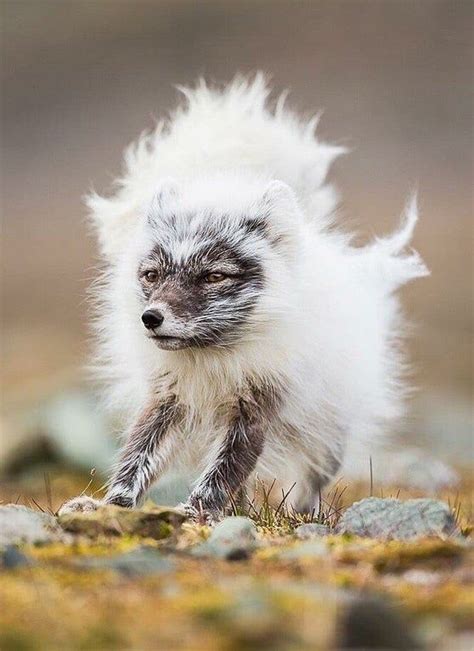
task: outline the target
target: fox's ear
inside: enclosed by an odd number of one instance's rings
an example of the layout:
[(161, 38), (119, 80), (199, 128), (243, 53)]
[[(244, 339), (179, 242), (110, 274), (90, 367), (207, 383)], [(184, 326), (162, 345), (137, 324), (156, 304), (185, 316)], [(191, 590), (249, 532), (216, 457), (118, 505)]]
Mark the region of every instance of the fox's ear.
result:
[(269, 183), (262, 196), (259, 202), (258, 211), (260, 215), (260, 219), (265, 225), (265, 229), (272, 244), (281, 251), (291, 255), (295, 250), (295, 240), (298, 228), (297, 225), (301, 218), (301, 214), (295, 194), (291, 188), (286, 183), (276, 180)]
[(298, 209), (296, 197), (290, 186), (283, 182), (278, 180), (275, 180), (270, 182), (264, 192), (261, 202), (263, 210), (269, 214), (274, 213), (286, 214), (293, 215), (298, 212)]
[(165, 205), (175, 199), (179, 193), (178, 183), (173, 179), (165, 178), (157, 185), (152, 200), (148, 199), (144, 205), (139, 199), (126, 193), (120, 193), (109, 198), (102, 197), (93, 192), (84, 198), (88, 208), (91, 221), (97, 234), (101, 253), (109, 260), (114, 260), (126, 247), (136, 228), (146, 220), (150, 223), (162, 213)]
[(179, 196), (179, 186), (177, 181), (171, 177), (167, 177), (161, 180), (149, 205), (146, 210), (146, 216), (149, 223), (154, 223), (161, 214), (166, 206)]
[(92, 192), (83, 199), (89, 211), (89, 218), (97, 236), (101, 254), (108, 260), (114, 260), (130, 239), (130, 235), (139, 222), (137, 203), (118, 196), (107, 198)]

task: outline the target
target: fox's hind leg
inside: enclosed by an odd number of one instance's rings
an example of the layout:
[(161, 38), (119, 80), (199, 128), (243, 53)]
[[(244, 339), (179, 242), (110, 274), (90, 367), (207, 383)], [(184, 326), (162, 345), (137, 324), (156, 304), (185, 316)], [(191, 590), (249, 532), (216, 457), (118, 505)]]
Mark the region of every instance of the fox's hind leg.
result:
[(324, 477), (314, 471), (309, 471), (306, 478), (304, 488), (300, 492), (300, 494), (295, 506), (296, 511), (302, 514), (308, 514), (316, 518), (320, 509), (321, 493), (323, 489), (329, 481), (329, 477)]
[(300, 492), (300, 496), (296, 506), (296, 510), (301, 513), (309, 514), (315, 517), (318, 515), (321, 506), (322, 492), (336, 475), (341, 467), (341, 459), (332, 454), (330, 454), (327, 460), (325, 471), (324, 473), (315, 469), (311, 468), (307, 471), (304, 489)]

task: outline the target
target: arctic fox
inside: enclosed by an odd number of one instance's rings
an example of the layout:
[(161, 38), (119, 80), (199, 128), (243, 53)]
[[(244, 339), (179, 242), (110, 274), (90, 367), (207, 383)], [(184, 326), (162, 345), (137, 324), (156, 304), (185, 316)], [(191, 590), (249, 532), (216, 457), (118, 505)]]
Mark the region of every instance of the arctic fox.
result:
[[(326, 181), (328, 168), (345, 149), (320, 142), (315, 136), (316, 118), (305, 122), (285, 107), (284, 96), (271, 109), (264, 77), (259, 74), (251, 81), (239, 78), (220, 91), (201, 82), (195, 89), (182, 89), (187, 102), (170, 118), (125, 151), (125, 170), (114, 195), (107, 199), (94, 194), (87, 198), (107, 268), (101, 288), (98, 327), (101, 370), (109, 381), (111, 406), (122, 410), (128, 422), (126, 440), (104, 502), (133, 508), (171, 463), (182, 465), (195, 485), (184, 507), (191, 516), (202, 519), (219, 517), (232, 497), (256, 478), (295, 486), (291, 498), (297, 508), (312, 508), (320, 490), (356, 452), (368, 461), (372, 448), (404, 411), (404, 360), (398, 343), (404, 327), (395, 291), (403, 284), (428, 273), (417, 252), (407, 250), (418, 216), (414, 199), (409, 203), (398, 231), (359, 249), (351, 245), (349, 238), (331, 227), (338, 195)], [(62, 511), (95, 509), (100, 502), (86, 496), (67, 502)]]

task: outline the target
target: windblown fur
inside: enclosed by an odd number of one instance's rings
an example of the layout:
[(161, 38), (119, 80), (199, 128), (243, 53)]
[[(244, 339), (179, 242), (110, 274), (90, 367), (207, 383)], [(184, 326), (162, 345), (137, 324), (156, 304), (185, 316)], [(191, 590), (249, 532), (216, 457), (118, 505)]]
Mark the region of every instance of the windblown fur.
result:
[[(238, 78), (222, 91), (201, 83), (194, 89), (182, 89), (186, 102), (173, 116), (127, 149), (124, 172), (112, 197), (89, 196), (88, 203), (107, 268), (99, 293), (99, 370), (108, 381), (110, 406), (122, 412), (131, 425), (148, 409), (156, 415), (157, 404), (166, 404), (169, 431), (162, 446), (152, 432), (148, 447), (139, 447), (131, 434), (121, 463), (142, 477), (142, 489), (127, 487), (124, 477), (112, 481), (111, 494), (123, 496), (117, 501), (132, 506), (146, 487), (170, 465), (181, 464), (195, 483), (201, 505), (212, 508), (212, 491), (228, 494), (255, 476), (297, 485), (292, 494), (297, 505), (310, 504), (316, 493), (353, 455), (368, 461), (372, 447), (404, 413), (404, 362), (398, 343), (404, 328), (396, 292), (401, 285), (428, 273), (418, 254), (407, 249), (418, 217), (415, 200), (411, 200), (396, 232), (357, 249), (333, 225), (338, 193), (326, 181), (329, 167), (345, 149), (320, 142), (315, 133), (318, 118), (303, 121), (286, 107), (283, 95), (272, 110), (267, 101), (269, 92), (261, 75), (250, 81)], [(140, 317), (146, 309), (158, 310), (164, 320), (158, 328), (145, 329)]]

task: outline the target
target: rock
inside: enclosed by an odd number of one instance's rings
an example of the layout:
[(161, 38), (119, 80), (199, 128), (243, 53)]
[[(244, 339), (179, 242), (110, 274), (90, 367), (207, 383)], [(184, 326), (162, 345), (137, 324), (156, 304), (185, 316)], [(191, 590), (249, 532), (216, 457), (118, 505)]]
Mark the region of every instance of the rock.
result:
[(166, 507), (145, 507), (141, 509), (128, 509), (112, 505), (106, 505), (94, 511), (72, 512), (59, 516), (58, 520), (63, 529), (74, 534), (80, 534), (95, 538), (100, 535), (116, 535), (131, 534), (158, 539), (169, 537), (178, 526), (185, 520), (185, 516), (178, 510)]
[[(407, 488), (419, 490), (429, 494), (433, 494), (440, 490), (452, 488), (459, 484), (459, 476), (451, 467), (438, 459), (428, 454), (426, 450), (411, 447), (390, 453), (390, 463), (382, 466), (383, 470), (383, 483), (395, 486), (402, 485)], [(377, 467), (374, 475), (377, 479)]]
[(474, 585), (474, 566), (469, 566), (467, 567), (461, 567), (457, 569), (451, 573), (451, 580), (458, 582), (462, 585)]
[(184, 475), (177, 473), (169, 472), (158, 481), (150, 490), (147, 497), (156, 504), (170, 506), (175, 506), (185, 502), (192, 490), (192, 486), (188, 478)]
[(198, 547), (194, 549), (193, 554), (200, 556), (209, 556), (231, 560), (243, 560), (248, 558), (257, 546), (256, 529), (255, 525), (249, 518), (238, 516), (231, 516), (223, 519), (213, 530), (208, 540)]
[(384, 540), (406, 540), (432, 536), (445, 537), (457, 533), (457, 528), (452, 512), (447, 504), (433, 499), (411, 499), (406, 501), (390, 498), (380, 498), (370, 497), (355, 503), (344, 513), (336, 529), (337, 533), (349, 533), (364, 537), (378, 538)]
[(89, 472), (94, 467), (98, 473), (107, 475), (116, 452), (116, 438), (110, 435), (111, 427), (104, 414), (103, 410), (99, 409), (95, 398), (92, 394), (85, 391), (72, 389), (62, 393), (42, 406), (39, 415), (39, 431), (47, 432), (48, 438), (54, 445), (59, 456), (72, 467), (79, 468)]
[(321, 524), (317, 523), (307, 523), (299, 526), (295, 531), (296, 536), (301, 539), (307, 539), (329, 535), (330, 533), (330, 528), (326, 525)]
[(19, 567), (28, 566), (33, 563), (21, 552), (14, 545), (8, 545), (0, 554), (0, 567), (4, 569), (14, 569)]
[(42, 382), (36, 387), (35, 381), (30, 388), (33, 392), (21, 410), (16, 409), (6, 415), (4, 422), (0, 421), (0, 430), (3, 426), (8, 435), (0, 436), (0, 472), (11, 468), (25, 470), (35, 462), (35, 455), (39, 461), (47, 455), (48, 461), (61, 460), (68, 466), (89, 472), (93, 467), (101, 474), (108, 475), (117, 449), (116, 438), (113, 434), (114, 426), (105, 416), (103, 410), (98, 407), (95, 395), (80, 388), (72, 387), (63, 391), (64, 377), (49, 378), (53, 384)]
[(384, 649), (394, 649), (402, 651), (412, 651), (422, 647), (413, 632), (408, 620), (403, 612), (389, 602), (380, 597), (362, 595), (351, 602), (343, 615), (338, 627), (340, 639), (337, 648), (344, 649), (374, 649), (379, 650)]
[(108, 569), (117, 571), (129, 577), (142, 576), (147, 576), (155, 574), (168, 573), (175, 569), (175, 563), (171, 560), (164, 557), (158, 550), (150, 548), (144, 547), (129, 552), (110, 557), (103, 556), (83, 559), (79, 562), (80, 566), (87, 569)]
[(54, 517), (44, 512), (33, 510), (21, 505), (8, 504), (10, 505), (0, 506), (0, 546), (5, 546), (25, 543), (30, 544), (54, 542), (62, 537), (62, 531), (58, 526)]
[(278, 557), (283, 560), (297, 560), (307, 558), (322, 558), (328, 556), (328, 548), (325, 542), (321, 540), (314, 539), (303, 542), (281, 552)]
[(439, 584), (443, 579), (442, 573), (413, 568), (404, 572), (402, 575), (403, 580), (413, 585), (430, 587)]

